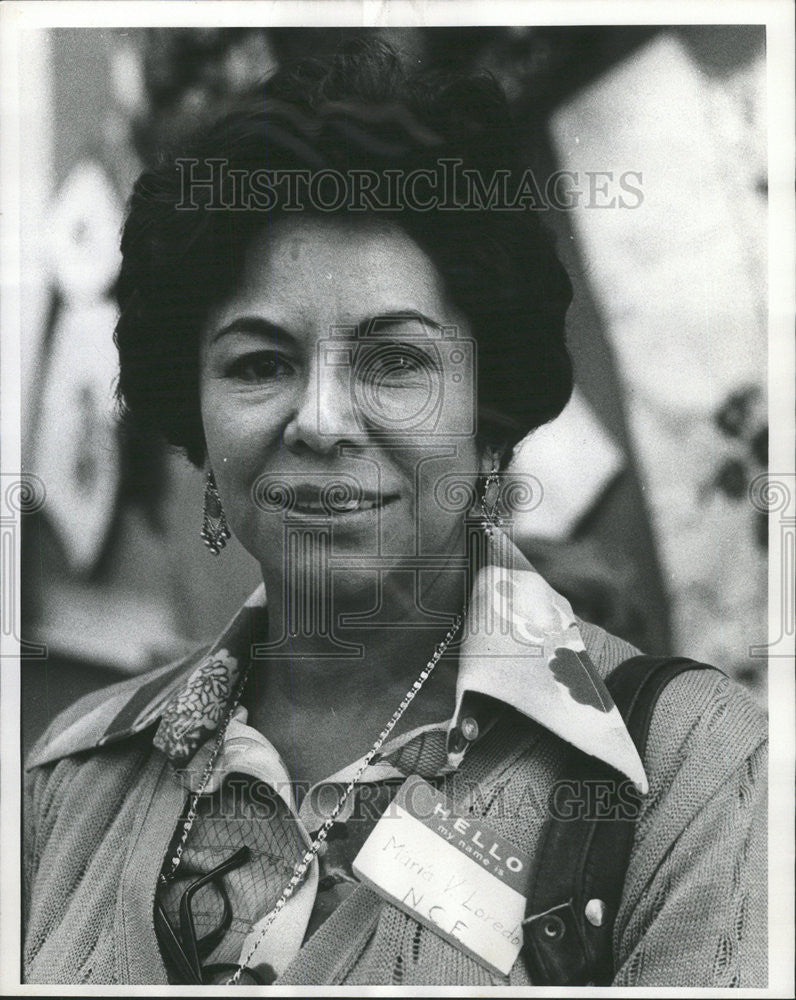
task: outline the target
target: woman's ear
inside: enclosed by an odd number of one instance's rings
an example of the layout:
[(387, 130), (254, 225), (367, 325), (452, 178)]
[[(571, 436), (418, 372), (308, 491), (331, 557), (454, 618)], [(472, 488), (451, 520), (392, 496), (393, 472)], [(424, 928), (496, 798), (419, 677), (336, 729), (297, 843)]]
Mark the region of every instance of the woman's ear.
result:
[(494, 466), (494, 450), (491, 445), (487, 443), (483, 443), (479, 450), (478, 472), (482, 475), (487, 475)]
[(483, 444), (480, 450), (479, 463), (479, 470), (481, 474), (486, 475), (490, 472), (502, 469), (505, 462), (510, 455), (510, 449), (504, 445), (498, 445), (488, 442)]

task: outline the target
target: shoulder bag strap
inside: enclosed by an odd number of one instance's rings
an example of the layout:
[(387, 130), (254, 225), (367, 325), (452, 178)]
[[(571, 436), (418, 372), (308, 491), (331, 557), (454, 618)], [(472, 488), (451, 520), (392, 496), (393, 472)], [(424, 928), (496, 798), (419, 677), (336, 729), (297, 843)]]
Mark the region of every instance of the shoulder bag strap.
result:
[[(561, 777), (554, 787), (549, 804), (550, 812), (540, 840), (524, 923), (524, 954), (534, 985), (608, 985), (613, 977), (612, 935), (633, 843), (635, 823), (640, 811), (640, 796), (633, 783), (599, 760), (572, 747)], [(640, 655), (622, 662), (605, 681), (643, 760), (652, 716), (660, 693), (671, 680), (685, 671), (712, 668), (689, 659)]]

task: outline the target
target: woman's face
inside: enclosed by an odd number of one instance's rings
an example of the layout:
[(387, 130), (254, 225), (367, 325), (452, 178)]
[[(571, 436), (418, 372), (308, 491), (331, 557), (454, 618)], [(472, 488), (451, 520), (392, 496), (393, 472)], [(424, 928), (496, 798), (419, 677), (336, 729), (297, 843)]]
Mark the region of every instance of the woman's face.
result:
[(463, 510), (451, 488), (456, 479), (474, 486), (477, 475), (491, 464), (475, 443), (475, 350), (466, 321), (450, 304), (434, 264), (401, 229), (387, 222), (283, 217), (262, 231), (249, 248), (239, 286), (209, 317), (201, 336), (201, 409), (208, 454), (231, 530), (261, 565), (265, 577), (284, 572), (286, 553), (312, 561), (321, 550), (286, 540), (315, 532), (327, 537), (338, 569), (351, 559), (350, 571), (342, 573), (343, 585), (354, 585), (367, 571), (359, 557), (434, 556), (461, 551)]

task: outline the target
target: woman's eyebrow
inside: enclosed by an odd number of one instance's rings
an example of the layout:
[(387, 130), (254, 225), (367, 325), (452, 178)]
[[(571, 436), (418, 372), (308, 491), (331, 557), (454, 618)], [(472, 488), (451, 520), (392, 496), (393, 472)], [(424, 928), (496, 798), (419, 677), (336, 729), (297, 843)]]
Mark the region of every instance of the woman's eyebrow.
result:
[[(436, 331), (442, 330), (442, 323), (414, 309), (392, 309), (386, 312), (379, 312), (366, 317), (356, 325), (360, 334), (381, 333), (408, 322), (418, 322)], [(211, 341), (212, 345), (225, 336), (233, 334), (247, 334), (275, 340), (291, 339), (291, 334), (283, 327), (262, 317), (253, 315), (236, 317), (214, 333)]]
[(429, 317), (421, 312), (411, 309), (391, 310), (387, 312), (380, 312), (361, 321), (358, 325), (359, 332), (367, 333), (377, 330), (388, 329), (402, 324), (408, 321), (421, 323), (437, 331), (442, 330), (443, 326), (440, 322)]
[(213, 335), (211, 343), (215, 343), (224, 336), (236, 333), (247, 334), (274, 339), (285, 339), (291, 336), (283, 327), (259, 316), (243, 316), (233, 319), (222, 327)]

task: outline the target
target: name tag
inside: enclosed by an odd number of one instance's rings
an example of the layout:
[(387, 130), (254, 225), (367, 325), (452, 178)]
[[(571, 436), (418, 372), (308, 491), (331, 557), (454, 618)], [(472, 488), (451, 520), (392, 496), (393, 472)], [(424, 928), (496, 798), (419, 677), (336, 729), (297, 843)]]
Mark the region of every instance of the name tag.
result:
[(530, 858), (477, 817), (457, 816), (446, 798), (421, 779), (413, 776), (405, 782), (353, 861), (353, 872), (371, 889), (494, 972), (507, 976), (517, 957), (523, 941), (522, 923), (525, 913)]

